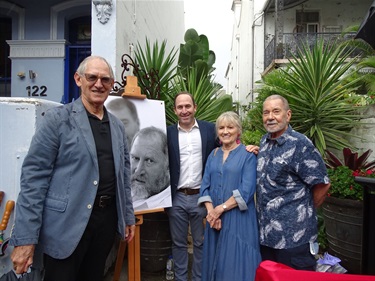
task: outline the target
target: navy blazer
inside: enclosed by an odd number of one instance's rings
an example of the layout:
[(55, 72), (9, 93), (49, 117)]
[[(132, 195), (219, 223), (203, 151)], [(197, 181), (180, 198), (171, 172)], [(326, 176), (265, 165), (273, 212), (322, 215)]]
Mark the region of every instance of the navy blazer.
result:
[[(15, 246), (31, 244), (37, 244), (43, 252), (57, 259), (64, 259), (72, 254), (79, 242), (90, 218), (99, 182), (99, 170), (94, 139), (86, 111), (80, 98), (76, 100), (69, 104), (53, 108), (45, 112), (40, 125), (36, 130), (22, 168), (21, 183), (21, 191), (17, 200), (15, 222), (10, 244)], [(114, 164), (116, 176), (116, 201), (118, 217), (118, 231), (124, 239), (126, 225), (134, 225), (135, 221), (130, 188), (130, 163), (124, 125), (121, 121), (112, 114), (108, 113), (112, 143)]]
[[(174, 195), (175, 195), (180, 175), (180, 157), (178, 136), (178, 132), (177, 123), (172, 125), (168, 126), (167, 131), (168, 145), (169, 161), (170, 181), (171, 185), (172, 199)], [(207, 158), (213, 149), (218, 146), (216, 135), (215, 124), (205, 121), (197, 120), (201, 136), (202, 146), (202, 176), (203, 174)]]

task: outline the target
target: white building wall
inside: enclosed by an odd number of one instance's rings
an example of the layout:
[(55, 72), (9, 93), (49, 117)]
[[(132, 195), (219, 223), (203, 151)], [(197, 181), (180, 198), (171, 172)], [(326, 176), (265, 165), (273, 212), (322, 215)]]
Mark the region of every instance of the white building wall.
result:
[(231, 52), (232, 51), (230, 67), (227, 72), (228, 82), (228, 93), (232, 94), (233, 101), (238, 103), (241, 106), (246, 104), (246, 97), (250, 88), (249, 86), (251, 82), (250, 80), (252, 76), (252, 68), (250, 67), (252, 63), (252, 43), (251, 20), (253, 16), (251, 11), (252, 7), (252, 1), (248, 0), (241, 0), (243, 1), (234, 0), (233, 3), (232, 8), (235, 18), (234, 23)]
[[(228, 92), (233, 96), (233, 100), (241, 105), (246, 105), (255, 100), (254, 90), (257, 86), (256, 82), (260, 80), (265, 68), (264, 63), (264, 52), (267, 45), (275, 35), (275, 25), (276, 25), (274, 12), (263, 13), (266, 7), (272, 0), (233, 0), (232, 10), (234, 11), (235, 23), (234, 22), (231, 51), (231, 61), (228, 66), (227, 72)], [(313, 11), (318, 11), (320, 15), (318, 32), (324, 32), (326, 27), (331, 26), (338, 26), (344, 29), (349, 26), (361, 23), (369, 8), (373, 0), (344, 0), (340, 1), (324, 0), (310, 0), (301, 4), (283, 11), (283, 33), (294, 33), (296, 25), (296, 10)]]
[(254, 51), (253, 56), (253, 66), (252, 64), (253, 74), (249, 91), (251, 93), (247, 100), (250, 102), (254, 102), (257, 95), (254, 92), (257, 86), (256, 82), (261, 80), (261, 75), (264, 69), (264, 53), (265, 45), (264, 34), (265, 30), (264, 19), (264, 15), (263, 11), (264, 9), (265, 1), (254, 1), (254, 19), (252, 24), (253, 32)]
[(227, 94), (231, 94), (233, 101), (237, 101), (236, 94), (237, 96), (237, 88), (238, 76), (237, 78), (238, 70), (238, 41), (239, 37), (237, 37), (238, 29), (237, 29), (239, 22), (241, 6), (241, 1), (233, 1), (232, 5), (233, 17), (234, 15), (233, 26), (231, 44), (231, 54), (230, 61), (228, 65), (226, 73), (227, 85)]
[(151, 45), (157, 40), (160, 46), (163, 40), (167, 40), (167, 53), (173, 48), (178, 49), (180, 43), (182, 43), (185, 30), (184, 17), (184, 0), (171, 0), (167, 1), (151, 0), (147, 1), (143, 0), (126, 1), (122, 0), (117, 0), (114, 6), (115, 13), (106, 24), (100, 23), (95, 16), (95, 9), (93, 6), (92, 32), (92, 50), (93, 54), (99, 54), (109, 59), (113, 67), (116, 74), (116, 78), (120, 79), (123, 68), (121, 66), (121, 58), (124, 53), (132, 56), (132, 48), (137, 46), (138, 41), (144, 48), (147, 36)]
[(228, 86), (228, 91), (232, 96), (234, 101), (239, 103), (240, 106), (245, 106), (252, 102), (252, 93), (254, 81), (259, 80), (263, 65), (263, 57), (262, 52), (258, 51), (264, 49), (264, 42), (263, 20), (261, 7), (263, 6), (262, 1), (244, 0), (240, 1), (234, 0), (232, 7), (235, 19), (234, 23), (231, 52), (232, 52), (231, 59), (227, 72)]
[[(291, 9), (285, 10), (283, 14), (284, 22), (284, 33), (292, 33), (295, 31), (296, 23), (296, 10), (304, 10), (305, 12), (314, 11), (318, 11), (320, 16), (319, 23), (319, 28), (318, 32), (325, 32), (325, 27), (330, 26), (337, 26), (343, 28), (361, 23), (366, 13), (372, 2), (372, 0), (364, 0), (360, 1), (348, 0), (338, 1), (316, 0), (312, 1), (310, 0)], [(265, 34), (271, 37), (275, 34), (275, 23), (274, 12), (266, 13), (266, 23), (265, 21), (266, 30)]]
[(239, 44), (239, 77), (238, 102), (242, 105), (248, 104), (247, 97), (250, 92), (252, 84), (251, 79), (253, 75), (253, 58), (252, 56), (254, 48), (253, 39), (253, 33), (252, 24), (254, 16), (253, 11), (253, 1), (249, 0), (242, 1), (241, 18), (239, 28), (240, 39)]

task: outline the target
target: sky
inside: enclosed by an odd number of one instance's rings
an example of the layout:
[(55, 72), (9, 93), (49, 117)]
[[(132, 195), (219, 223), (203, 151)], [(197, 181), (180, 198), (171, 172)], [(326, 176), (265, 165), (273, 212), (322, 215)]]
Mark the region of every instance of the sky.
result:
[(197, 31), (199, 35), (203, 34), (207, 36), (209, 43), (210, 50), (214, 51), (216, 56), (216, 61), (214, 65), (216, 69), (214, 73), (216, 76), (215, 81), (221, 84), (225, 89), (227, 85), (225, 74), (231, 55), (231, 45), (233, 25), (233, 20), (234, 16), (231, 7), (233, 0), (184, 0), (185, 10), (185, 29), (193, 28)]

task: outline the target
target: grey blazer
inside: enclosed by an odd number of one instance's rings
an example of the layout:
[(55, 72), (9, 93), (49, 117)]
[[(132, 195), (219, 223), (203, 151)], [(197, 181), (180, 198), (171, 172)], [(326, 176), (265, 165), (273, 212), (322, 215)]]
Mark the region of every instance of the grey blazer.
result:
[[(95, 144), (87, 114), (81, 100), (81, 98), (69, 104), (53, 108), (45, 112), (40, 125), (37, 129), (31, 143), (30, 148), (22, 166), (21, 187), (16, 206), (15, 223), (11, 238), (10, 244), (14, 246), (32, 244), (37, 244), (43, 252), (57, 259), (63, 259), (71, 255), (81, 238), (91, 215), (99, 181), (99, 171)], [(109, 117), (116, 177), (116, 201), (118, 216), (118, 232), (124, 238), (126, 225), (134, 225), (135, 221), (130, 188), (130, 166), (128, 149), (124, 126), (120, 120), (108, 113)]]

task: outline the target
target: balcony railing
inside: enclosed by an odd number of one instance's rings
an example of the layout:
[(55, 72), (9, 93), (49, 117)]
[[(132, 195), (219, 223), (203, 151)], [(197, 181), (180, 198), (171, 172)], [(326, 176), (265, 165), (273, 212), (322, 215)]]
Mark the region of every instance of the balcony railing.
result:
[[(316, 44), (318, 40), (323, 40), (326, 44), (337, 43), (348, 40), (354, 38), (355, 33), (349, 33), (344, 35), (343, 37), (341, 33), (283, 33), (283, 43), (279, 43), (276, 47), (275, 38), (270, 41), (265, 50), (264, 69), (265, 69), (276, 59), (289, 59), (296, 55), (298, 50), (305, 44), (311, 48)], [(351, 55), (351, 57), (358, 55), (359, 51), (354, 51)]]

